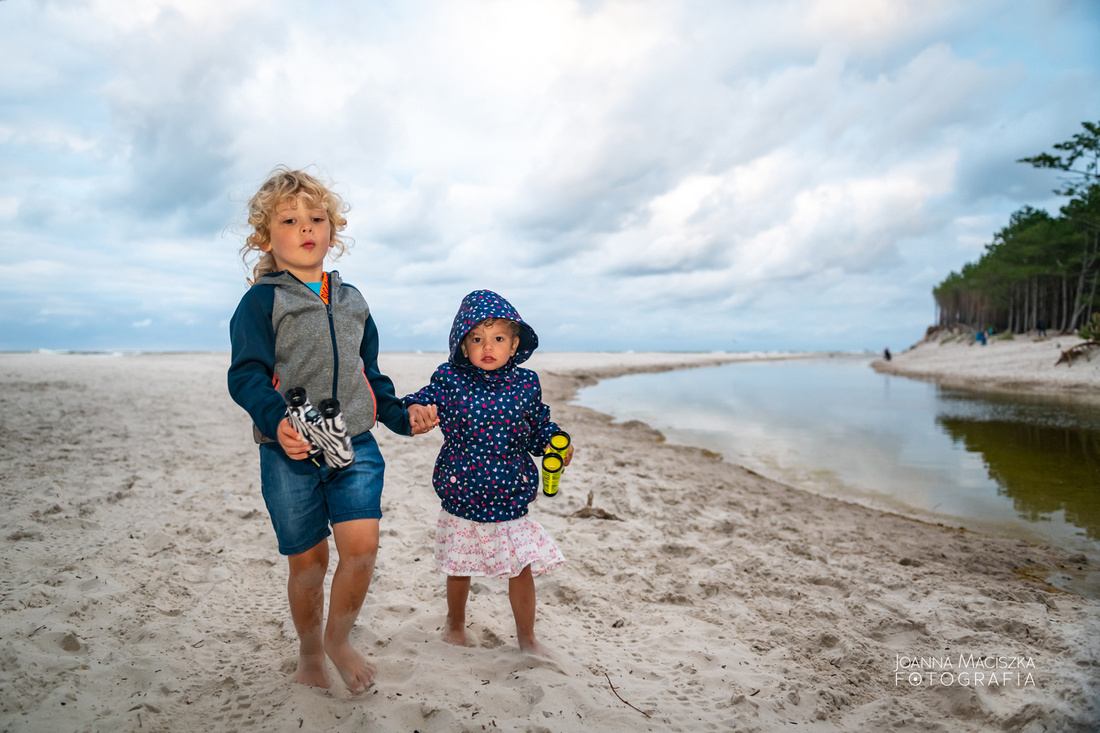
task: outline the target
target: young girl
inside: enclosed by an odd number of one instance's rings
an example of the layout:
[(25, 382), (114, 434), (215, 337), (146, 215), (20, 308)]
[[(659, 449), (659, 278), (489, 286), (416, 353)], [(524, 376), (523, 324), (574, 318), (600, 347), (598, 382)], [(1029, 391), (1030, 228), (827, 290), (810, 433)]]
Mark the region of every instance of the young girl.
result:
[[(314, 176), (278, 167), (247, 204), (251, 231), (241, 253), (261, 252), (251, 283), (230, 322), (232, 356), (228, 379), (231, 397), (251, 415), (259, 448), (262, 492), (282, 553), (289, 561), (288, 591), (292, 618), (301, 644), (293, 682), (327, 688), (326, 653), (353, 694), (364, 692), (372, 683), (375, 669), (348, 641), (372, 577), (378, 545), (384, 462), (370, 430), (376, 418), (396, 433), (412, 435), (408, 413), (396, 397), (392, 382), (377, 369), (378, 333), (366, 302), (359, 291), (322, 267), (329, 252), (338, 257), (346, 247), (339, 234), (346, 225), (344, 202)], [(287, 422), (284, 392), (302, 386), (314, 406), (328, 397), (339, 401), (355, 455), (354, 465), (336, 472), (322, 461), (306, 461), (312, 446)], [(324, 582), (328, 567), (330, 523), (339, 555), (331, 586), (328, 622), (324, 624)]]
[[(529, 454), (543, 455), (557, 426), (549, 420), (550, 410), (541, 400), (541, 389), (536, 372), (517, 366), (527, 360), (539, 343), (535, 332), (503, 297), (483, 289), (465, 297), (451, 327), (449, 360), (437, 369), (428, 386), (404, 398), (417, 429), (429, 429), (437, 417), (445, 438), (434, 469), (433, 484), (442, 504), (436, 531), (436, 568), (447, 575), (448, 612), (444, 640), (455, 645), (466, 645), (465, 612), (471, 576), (509, 578), (509, 593), (520, 649), (535, 653), (546, 652), (534, 635), (536, 601), (533, 574), (542, 574), (564, 563), (563, 556), (541, 525), (528, 515), (528, 505), (535, 499), (539, 485), (539, 471)], [(568, 466), (574, 449), (570, 446), (563, 462)]]

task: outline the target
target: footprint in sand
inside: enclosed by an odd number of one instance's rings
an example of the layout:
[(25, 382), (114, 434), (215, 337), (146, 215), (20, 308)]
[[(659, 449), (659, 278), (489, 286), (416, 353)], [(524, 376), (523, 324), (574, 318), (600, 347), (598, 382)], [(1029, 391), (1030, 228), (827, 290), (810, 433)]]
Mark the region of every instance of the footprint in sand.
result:
[(486, 628), (481, 635), (480, 647), (490, 649), (494, 649), (503, 646), (505, 642), (496, 633)]

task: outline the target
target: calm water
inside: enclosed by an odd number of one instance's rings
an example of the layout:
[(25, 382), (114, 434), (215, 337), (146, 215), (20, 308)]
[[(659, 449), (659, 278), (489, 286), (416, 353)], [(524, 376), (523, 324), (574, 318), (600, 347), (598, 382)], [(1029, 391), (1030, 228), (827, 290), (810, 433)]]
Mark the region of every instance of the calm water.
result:
[(864, 356), (732, 364), (721, 367), (632, 376), (605, 381), (581, 391), (576, 402), (624, 420), (639, 419), (662, 431), (670, 441), (710, 449), (741, 465), (788, 484), (918, 518), (1000, 535), (1039, 541), (1082, 552), (1100, 562), (1100, 407), (1047, 397), (1007, 397), (940, 387), (935, 384), (874, 373)]

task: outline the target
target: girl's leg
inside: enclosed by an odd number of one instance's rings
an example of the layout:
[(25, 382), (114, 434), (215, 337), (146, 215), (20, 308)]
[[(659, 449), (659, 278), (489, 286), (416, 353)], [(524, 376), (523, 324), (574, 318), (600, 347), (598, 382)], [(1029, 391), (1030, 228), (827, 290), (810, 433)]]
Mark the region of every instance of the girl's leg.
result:
[(465, 629), (466, 621), (465, 611), (471, 582), (470, 576), (448, 576), (446, 586), (448, 611), (443, 638), (446, 642), (464, 647), (468, 645)]
[(509, 597), (515, 619), (517, 634), (517, 639), (521, 650), (536, 654), (545, 654), (546, 650), (535, 638), (534, 629), (536, 605), (535, 587), (532, 573), (528, 564), (518, 576), (509, 579)]
[(323, 588), (329, 557), (327, 538), (308, 550), (288, 557), (289, 565), (288, 593), (292, 617), (300, 642), (298, 666), (290, 681), (309, 686), (327, 688), (329, 684), (325, 667), (325, 652), (323, 640), (324, 595)]
[(379, 542), (379, 519), (359, 519), (334, 524), (333, 531), (339, 557), (331, 586), (329, 615), (324, 634), (324, 649), (335, 664), (350, 691), (354, 694), (364, 692), (373, 682), (375, 667), (351, 646), (349, 637), (372, 579)]

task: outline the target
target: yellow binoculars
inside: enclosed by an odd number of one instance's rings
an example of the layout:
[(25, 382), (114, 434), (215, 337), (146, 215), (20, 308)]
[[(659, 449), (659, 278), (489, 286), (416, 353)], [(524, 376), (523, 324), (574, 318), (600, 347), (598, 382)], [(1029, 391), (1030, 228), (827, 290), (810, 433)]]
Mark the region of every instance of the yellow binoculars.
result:
[(571, 442), (570, 436), (561, 430), (553, 434), (550, 439), (550, 444), (542, 460), (542, 490), (545, 495), (552, 497), (557, 494), (560, 477), (564, 468), (564, 457)]

